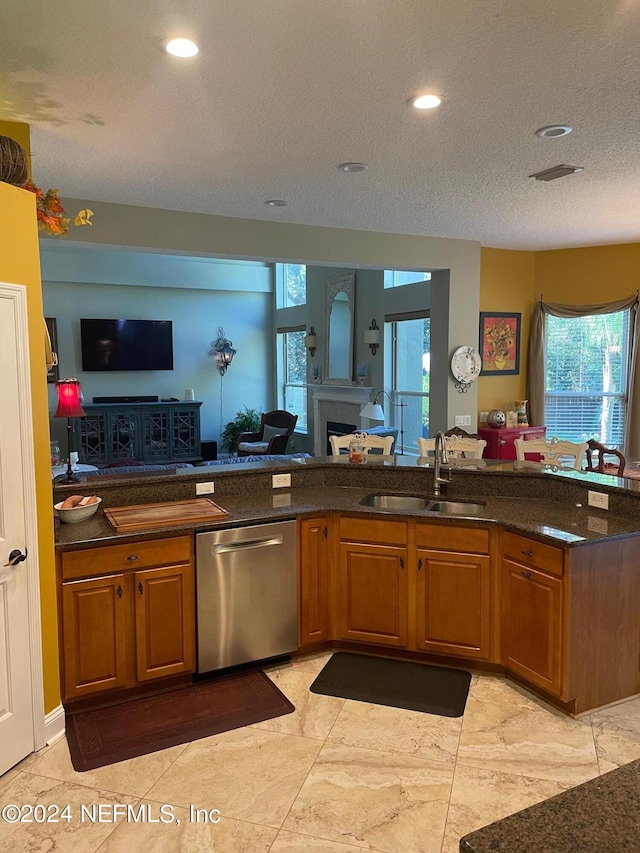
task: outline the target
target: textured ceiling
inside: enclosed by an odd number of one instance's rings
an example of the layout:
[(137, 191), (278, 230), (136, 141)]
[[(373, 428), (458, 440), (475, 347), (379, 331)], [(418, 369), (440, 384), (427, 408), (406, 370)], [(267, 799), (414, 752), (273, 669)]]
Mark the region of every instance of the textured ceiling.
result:
[[(640, 0), (156, 0), (62, 0), (2, 0), (0, 12), (0, 117), (31, 124), (34, 176), (39, 185), (61, 187), (65, 196), (281, 222), (478, 240), (484, 245), (522, 250), (640, 241)], [(202, 53), (194, 60), (177, 60), (159, 49), (162, 38), (187, 34), (202, 43)], [(448, 101), (437, 111), (421, 114), (406, 105), (411, 94), (438, 90)], [(562, 163), (584, 166), (584, 172), (547, 183), (533, 181), (528, 174)], [(542, 141), (533, 130), (552, 123), (570, 123), (575, 131), (566, 138)], [(337, 163), (354, 160), (369, 164), (368, 172), (348, 175), (336, 170)], [(288, 207), (272, 209), (263, 204), (267, 198), (287, 199)]]

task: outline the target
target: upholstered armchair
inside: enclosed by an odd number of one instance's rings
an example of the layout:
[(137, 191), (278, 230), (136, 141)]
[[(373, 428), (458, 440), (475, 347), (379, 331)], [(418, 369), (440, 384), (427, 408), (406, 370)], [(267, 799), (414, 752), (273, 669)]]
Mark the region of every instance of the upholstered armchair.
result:
[(260, 429), (256, 432), (246, 432), (239, 435), (236, 443), (238, 457), (259, 454), (281, 455), (285, 454), (289, 437), (294, 431), (298, 416), (284, 410), (275, 410), (262, 414)]

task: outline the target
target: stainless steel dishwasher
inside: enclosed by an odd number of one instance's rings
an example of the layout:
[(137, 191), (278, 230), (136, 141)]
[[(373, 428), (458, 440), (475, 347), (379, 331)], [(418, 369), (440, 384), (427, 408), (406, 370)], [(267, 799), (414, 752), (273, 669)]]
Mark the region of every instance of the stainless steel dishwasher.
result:
[(197, 672), (202, 673), (243, 663), (286, 654), (297, 649), (297, 582), (296, 559), (296, 522), (292, 520), (196, 534), (197, 664)]

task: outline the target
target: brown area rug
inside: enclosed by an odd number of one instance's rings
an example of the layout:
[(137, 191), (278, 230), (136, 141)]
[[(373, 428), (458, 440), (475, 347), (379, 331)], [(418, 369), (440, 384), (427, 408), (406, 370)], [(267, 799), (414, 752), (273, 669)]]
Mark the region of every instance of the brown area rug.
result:
[(221, 676), (209, 681), (163, 694), (96, 710), (67, 715), (66, 732), (73, 766), (76, 771), (86, 771), (290, 713), (295, 710), (294, 706), (262, 671), (255, 670)]

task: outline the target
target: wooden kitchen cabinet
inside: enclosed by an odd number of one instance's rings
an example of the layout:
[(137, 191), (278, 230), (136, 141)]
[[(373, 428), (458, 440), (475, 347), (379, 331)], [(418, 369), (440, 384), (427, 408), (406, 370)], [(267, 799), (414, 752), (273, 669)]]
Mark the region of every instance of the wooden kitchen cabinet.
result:
[(325, 516), (300, 520), (299, 528), (299, 581), (298, 585), (299, 609), (298, 637), (300, 646), (331, 639), (330, 608), (330, 561), (329, 538), (329, 519)]
[(406, 648), (408, 644), (408, 587), (407, 528), (405, 522), (343, 517), (339, 521), (338, 612), (339, 637), (343, 639)]
[(488, 659), (490, 654), (491, 620), (491, 570), (489, 553), (489, 531), (484, 529), (418, 524), (416, 528), (416, 648), (424, 650), (469, 658)]
[(488, 442), (483, 454), (485, 459), (516, 460), (516, 454), (514, 442), (517, 439), (527, 440), (536, 439), (544, 439), (546, 435), (546, 426), (529, 426), (517, 428), (480, 428), (477, 433)]
[(195, 657), (193, 562), (191, 536), (165, 539), (62, 553), (60, 569), (61, 660), (64, 702), (113, 690), (133, 687), (167, 677), (193, 672)]
[(503, 539), (503, 555), (501, 565), (501, 615), (502, 661), (508, 670), (558, 697), (562, 695), (564, 580), (562, 576), (563, 550), (505, 532)]

